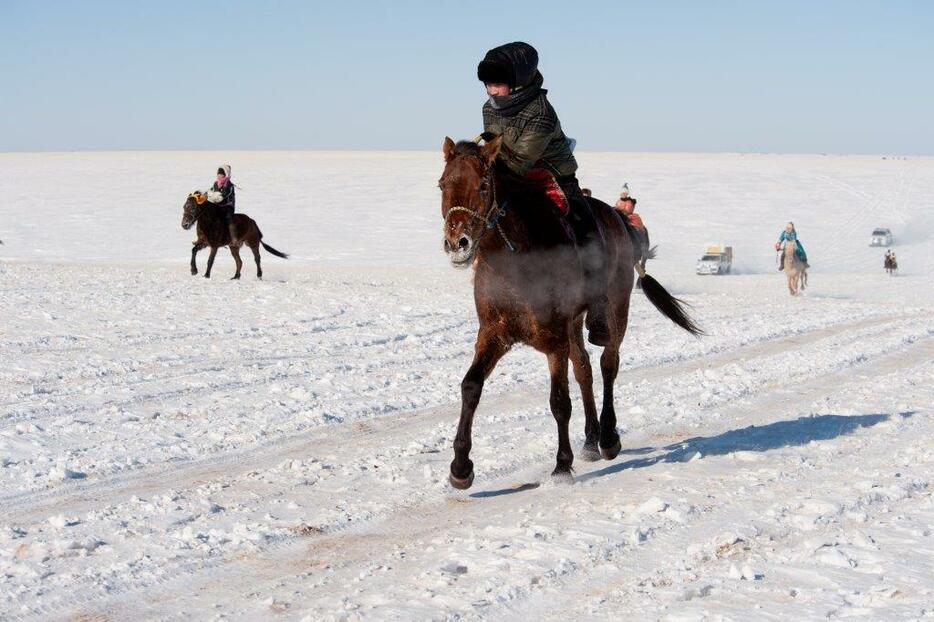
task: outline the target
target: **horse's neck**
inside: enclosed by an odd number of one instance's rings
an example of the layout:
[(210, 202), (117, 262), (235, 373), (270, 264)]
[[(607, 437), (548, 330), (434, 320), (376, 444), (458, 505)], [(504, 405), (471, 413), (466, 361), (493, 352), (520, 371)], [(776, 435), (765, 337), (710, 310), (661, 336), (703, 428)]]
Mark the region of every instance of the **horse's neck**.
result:
[(784, 252), (785, 257), (794, 257), (796, 244), (794, 240), (788, 240), (785, 245)]
[(196, 220), (200, 224), (206, 226), (210, 226), (219, 221), (220, 219), (220, 215), (215, 208), (209, 206), (202, 209)]

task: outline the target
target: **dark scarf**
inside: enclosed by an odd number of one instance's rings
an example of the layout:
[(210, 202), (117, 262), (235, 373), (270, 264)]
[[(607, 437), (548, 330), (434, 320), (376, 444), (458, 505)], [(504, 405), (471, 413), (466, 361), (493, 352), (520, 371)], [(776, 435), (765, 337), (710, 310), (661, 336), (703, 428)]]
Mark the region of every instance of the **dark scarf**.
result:
[(507, 117), (515, 116), (530, 102), (536, 98), (541, 94), (547, 93), (547, 90), (541, 88), (543, 84), (543, 77), (540, 72), (536, 72), (535, 76), (528, 85), (516, 89), (507, 95), (503, 96), (490, 96), (488, 101), (497, 114)]

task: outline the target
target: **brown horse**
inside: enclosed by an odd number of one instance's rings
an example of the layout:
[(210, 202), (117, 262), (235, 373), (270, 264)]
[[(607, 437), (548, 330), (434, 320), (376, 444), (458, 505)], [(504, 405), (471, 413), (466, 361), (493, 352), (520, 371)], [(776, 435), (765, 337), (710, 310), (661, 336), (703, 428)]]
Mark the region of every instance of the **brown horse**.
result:
[(182, 229), (188, 230), (197, 222), (197, 238), (193, 244), (191, 255), (191, 275), (199, 274), (196, 264), (196, 254), (205, 247), (211, 248), (204, 277), (209, 279), (218, 247), (228, 246), (236, 264), (236, 272), (232, 279), (239, 279), (241, 275), (242, 261), (240, 257), (240, 247), (245, 244), (252, 250), (257, 268), (257, 278), (262, 279), (262, 272), (259, 246), (276, 256), (288, 259), (288, 255), (277, 250), (261, 241), (263, 236), (255, 221), (244, 214), (235, 214), (232, 219), (239, 239), (232, 245), (230, 235), (223, 213), (212, 204), (206, 201), (206, 197), (203, 193), (196, 191), (189, 195), (183, 207)]
[[(588, 199), (606, 239), (605, 261), (608, 267), (610, 341), (600, 358), (604, 389), (602, 413), (598, 419), (592, 387), (593, 377), (582, 329), (585, 310), (582, 266), (570, 231), (541, 189), (507, 180), (494, 164), (502, 139), (495, 137), (481, 147), (478, 143), (445, 139), (443, 149), (446, 165), (438, 186), (442, 189), (443, 246), (454, 266), (474, 266), (474, 298), (480, 325), (473, 361), (462, 382), (462, 406), (449, 478), (454, 488), (468, 488), (474, 480), (474, 467), (469, 457), (473, 419), (485, 381), (501, 357), (516, 343), (525, 343), (546, 354), (551, 378), (550, 406), (558, 426), (557, 463), (552, 475), (570, 477), (573, 458), (568, 429), (571, 412), (568, 376), (569, 359), (582, 394), (585, 416), (585, 439), (582, 456), (585, 460), (614, 459), (622, 449), (614, 410), (613, 385), (619, 368), (619, 351), (627, 326), (634, 267), (641, 265), (627, 227), (613, 208), (595, 199)], [(665, 315), (694, 335), (701, 333), (679, 303), (657, 281), (641, 272), (645, 296)]]

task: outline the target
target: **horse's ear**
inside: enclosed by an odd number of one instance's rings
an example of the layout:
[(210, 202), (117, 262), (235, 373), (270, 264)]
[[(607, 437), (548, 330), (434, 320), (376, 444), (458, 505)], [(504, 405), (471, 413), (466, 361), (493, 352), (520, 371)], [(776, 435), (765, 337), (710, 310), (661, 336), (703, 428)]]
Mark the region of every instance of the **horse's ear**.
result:
[(450, 162), (454, 158), (455, 143), (451, 138), (446, 136), (443, 143), (443, 151), (444, 157), (446, 162)]
[(481, 154), (485, 163), (488, 166), (492, 165), (498, 154), (502, 145), (502, 135), (497, 135), (487, 140), (481, 148)]

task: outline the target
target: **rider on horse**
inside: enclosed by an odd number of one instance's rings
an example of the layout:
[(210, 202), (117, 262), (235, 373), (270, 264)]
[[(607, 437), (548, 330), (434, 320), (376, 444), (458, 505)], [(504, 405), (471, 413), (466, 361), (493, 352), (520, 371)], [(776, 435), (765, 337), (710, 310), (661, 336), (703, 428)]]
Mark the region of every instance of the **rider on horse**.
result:
[(631, 196), (628, 183), (624, 183), (617, 201), (615, 207), (622, 215), (626, 217), (632, 226), (641, 232), (645, 232), (646, 228), (640, 216), (634, 212), (637, 199)]
[[(798, 258), (805, 264), (805, 269), (810, 267), (807, 260), (807, 256), (802, 244), (798, 239), (796, 230), (792, 222), (788, 222), (775, 244), (775, 250), (778, 251), (782, 249), (786, 243), (792, 243), (796, 244), (795, 253)], [(784, 270), (784, 255), (780, 255), (780, 260), (779, 271)]]
[(634, 212), (638, 200), (632, 196), (628, 183), (624, 183), (618, 200), (615, 205), (615, 209), (628, 221), (631, 226), (633, 231), (641, 246), (641, 251), (643, 255), (649, 251), (648, 246), (649, 242), (647, 229), (640, 215)]
[(530, 44), (515, 41), (489, 50), (478, 66), (477, 76), (484, 83), (489, 97), (483, 108), (484, 131), (503, 136), (497, 164), (515, 176), (543, 180), (544, 184), (558, 185), (569, 205), (568, 218), (579, 248), (585, 279), (585, 289), (588, 305), (587, 324), (590, 342), (596, 345), (606, 345), (610, 339), (607, 321), (607, 271), (604, 261), (604, 237), (587, 200), (582, 193), (575, 175), (578, 165), (573, 154), (574, 142), (564, 134), (559, 120), (543, 89), (543, 76), (538, 70), (538, 53)]
[(208, 201), (214, 204), (223, 214), (227, 224), (232, 245), (237, 241), (236, 231), (233, 222), (233, 216), (235, 209), (236, 198), (234, 185), (230, 178), (231, 169), (230, 165), (220, 165), (217, 170), (216, 180), (207, 194)]

